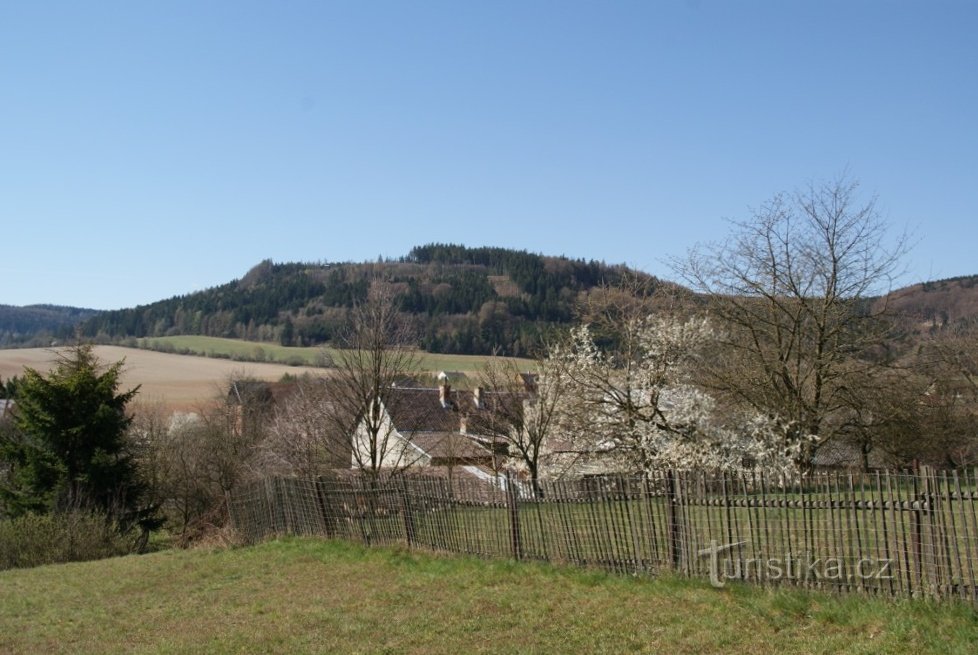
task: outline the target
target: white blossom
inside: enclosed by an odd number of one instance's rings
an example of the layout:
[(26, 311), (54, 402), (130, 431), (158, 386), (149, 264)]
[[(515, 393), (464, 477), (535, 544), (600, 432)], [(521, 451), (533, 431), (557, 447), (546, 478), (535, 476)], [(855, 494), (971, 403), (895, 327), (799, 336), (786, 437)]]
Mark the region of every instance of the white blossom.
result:
[(714, 397), (691, 382), (692, 368), (706, 343), (715, 336), (707, 320), (698, 317), (682, 321), (673, 318), (651, 316), (625, 323), (619, 347), (608, 351), (600, 350), (587, 325), (572, 329), (569, 345), (552, 353), (566, 372), (572, 390), (565, 423), (569, 428), (580, 452), (600, 453), (622, 471), (649, 471), (665, 468), (727, 470), (760, 470), (781, 476), (793, 471), (799, 445), (788, 448), (776, 418), (719, 411)]

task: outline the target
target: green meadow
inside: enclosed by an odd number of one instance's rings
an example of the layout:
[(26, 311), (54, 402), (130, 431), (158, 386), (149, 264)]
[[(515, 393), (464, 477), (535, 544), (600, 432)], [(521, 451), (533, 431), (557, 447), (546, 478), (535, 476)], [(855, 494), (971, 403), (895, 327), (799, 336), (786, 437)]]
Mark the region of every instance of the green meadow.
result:
[(439, 556), (400, 549), (368, 549), (346, 543), (307, 539), (285, 539), (247, 548), (176, 550), (106, 560), (0, 572), (0, 652), (7, 653), (623, 653), (750, 653), (754, 655), (834, 653), (973, 653), (978, 639), (978, 616), (972, 605), (820, 594), (798, 590), (769, 590), (732, 584), (717, 590), (701, 582), (671, 577), (635, 578), (528, 563)]
[[(272, 343), (263, 343), (224, 338), (190, 335), (144, 338), (137, 341), (139, 347), (162, 351), (248, 361), (269, 362), (308, 366), (319, 366), (340, 354), (337, 349), (326, 347), (287, 347)], [(488, 358), (487, 356), (419, 353), (423, 370), (428, 372), (453, 371), (468, 373), (478, 372)], [(527, 369), (533, 365), (532, 360), (517, 360)]]

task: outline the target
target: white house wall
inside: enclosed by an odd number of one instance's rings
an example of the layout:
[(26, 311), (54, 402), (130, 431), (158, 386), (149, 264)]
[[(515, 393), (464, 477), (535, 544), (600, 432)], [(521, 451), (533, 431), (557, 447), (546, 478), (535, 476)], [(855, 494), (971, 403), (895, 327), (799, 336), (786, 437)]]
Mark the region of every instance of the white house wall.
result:
[[(381, 428), (376, 438), (381, 443), (377, 446), (381, 449), (380, 469), (401, 468), (412, 466), (430, 466), (430, 458), (426, 453), (403, 437), (395, 428), (385, 407), (381, 404)], [(363, 462), (366, 469), (370, 464), (370, 436), (366, 426), (365, 421), (361, 420), (357, 427), (353, 444), (354, 450), (351, 456), (351, 468), (359, 468), (359, 462)]]

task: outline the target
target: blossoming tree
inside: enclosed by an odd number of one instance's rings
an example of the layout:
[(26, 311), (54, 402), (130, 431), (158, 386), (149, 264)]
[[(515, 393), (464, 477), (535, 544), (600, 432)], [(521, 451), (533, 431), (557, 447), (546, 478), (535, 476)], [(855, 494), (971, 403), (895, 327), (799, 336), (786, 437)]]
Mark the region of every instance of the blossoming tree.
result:
[(705, 344), (715, 336), (708, 321), (698, 317), (681, 319), (670, 316), (649, 315), (622, 319), (614, 348), (600, 349), (589, 326), (574, 328), (567, 344), (550, 355), (560, 360), (560, 368), (566, 372), (569, 397), (576, 399), (567, 409), (574, 414), (565, 422), (577, 426), (569, 435), (578, 442), (578, 451), (592, 450), (604, 454), (618, 470), (648, 472), (663, 468), (727, 470), (759, 469), (780, 475), (794, 469), (794, 451), (787, 447), (772, 418), (735, 410), (719, 411), (713, 397), (692, 383), (692, 371)]

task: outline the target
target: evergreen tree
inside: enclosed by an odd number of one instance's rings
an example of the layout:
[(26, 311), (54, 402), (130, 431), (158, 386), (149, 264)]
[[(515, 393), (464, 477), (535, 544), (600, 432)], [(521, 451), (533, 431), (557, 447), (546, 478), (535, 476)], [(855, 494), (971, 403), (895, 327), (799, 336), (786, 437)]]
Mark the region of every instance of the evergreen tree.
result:
[(4, 380), (0, 377), (0, 399), (15, 399), (17, 386), (19, 385), (19, 380), (17, 376)]
[(0, 460), (7, 464), (7, 481), (0, 486), (0, 495), (10, 515), (81, 510), (99, 511), (119, 523), (121, 530), (137, 526), (146, 531), (159, 527), (154, 508), (141, 506), (143, 491), (127, 444), (127, 432), (132, 418), (126, 414), (126, 407), (139, 389), (119, 392), (123, 360), (105, 368), (99, 361), (90, 345), (81, 345), (63, 352), (56, 366), (47, 376), (27, 367), (17, 389), (14, 435), (0, 443)]
[(280, 337), (281, 346), (290, 347), (294, 345), (295, 333), (294, 325), (290, 318), (287, 317), (284, 322)]

